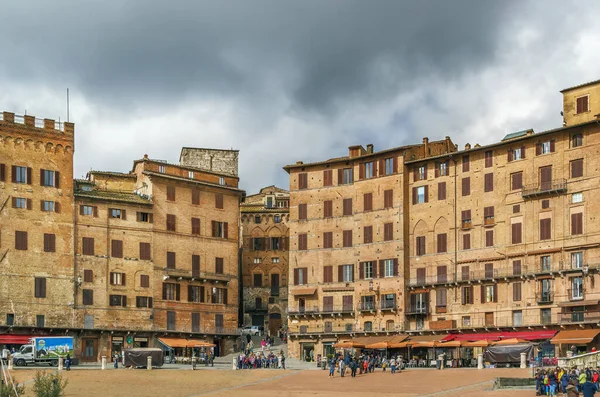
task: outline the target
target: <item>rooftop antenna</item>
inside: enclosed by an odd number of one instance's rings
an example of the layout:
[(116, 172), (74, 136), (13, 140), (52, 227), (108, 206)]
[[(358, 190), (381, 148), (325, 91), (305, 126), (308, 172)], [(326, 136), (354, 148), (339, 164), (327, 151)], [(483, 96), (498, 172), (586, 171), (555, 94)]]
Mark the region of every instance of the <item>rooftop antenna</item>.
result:
[(67, 122), (71, 121), (70, 120), (69, 115), (69, 88), (67, 88), (66, 91), (67, 107)]

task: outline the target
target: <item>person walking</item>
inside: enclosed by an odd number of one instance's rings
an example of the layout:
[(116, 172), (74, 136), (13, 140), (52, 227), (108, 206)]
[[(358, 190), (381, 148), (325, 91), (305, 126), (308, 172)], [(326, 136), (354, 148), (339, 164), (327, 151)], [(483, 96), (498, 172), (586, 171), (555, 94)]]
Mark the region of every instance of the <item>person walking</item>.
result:
[(67, 372), (68, 371), (70, 371), (71, 361), (71, 359), (70, 354), (67, 354), (65, 362)]
[(351, 369), (351, 377), (355, 378), (356, 376), (357, 369), (358, 365), (358, 362), (355, 360), (357, 359), (352, 359), (350, 363)]
[(344, 377), (345, 375), (346, 364), (343, 358), (340, 358), (339, 362), (339, 366), (340, 372), (341, 377)]
[(114, 359), (114, 368), (117, 369), (118, 369), (119, 358), (119, 354), (115, 352)]
[(334, 378), (334, 376), (336, 364), (335, 358), (332, 358), (329, 362), (329, 378)]
[(579, 391), (582, 392), (583, 390), (583, 385), (586, 383), (587, 379), (586, 373), (585, 370), (581, 370), (578, 378), (579, 384)]
[(594, 397), (596, 391), (597, 392), (598, 391), (598, 387), (590, 380), (592, 379), (587, 379), (586, 381), (581, 388), (583, 393), (583, 397)]
[(396, 370), (396, 361), (394, 357), (393, 356), (390, 360), (390, 366), (391, 374), (395, 374)]

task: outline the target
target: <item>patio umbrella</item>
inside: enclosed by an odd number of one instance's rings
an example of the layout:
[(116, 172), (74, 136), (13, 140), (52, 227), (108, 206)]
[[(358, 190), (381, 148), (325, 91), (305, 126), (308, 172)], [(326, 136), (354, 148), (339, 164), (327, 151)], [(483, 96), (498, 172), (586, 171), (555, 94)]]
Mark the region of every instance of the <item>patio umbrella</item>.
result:
[(422, 342), (417, 342), (411, 345), (412, 348), (417, 348), (421, 347), (428, 348), (432, 348), (436, 347), (440, 345), (440, 342), (434, 341), (426, 341)]
[(492, 343), (495, 345), (512, 345), (524, 343), (529, 343), (529, 341), (523, 339), (513, 338), (509, 338), (511, 339), (506, 339), (496, 342)]
[(464, 342), (456, 340), (453, 341), (438, 343), (437, 347), (442, 348), (446, 348), (459, 347), (463, 346), (463, 344)]
[(365, 346), (365, 348), (370, 349), (390, 349), (392, 344), (386, 341), (382, 341), (382, 342), (373, 343)]
[(404, 341), (406, 342), (394, 343), (390, 343), (389, 348), (393, 348), (391, 349), (398, 348), (404, 348), (408, 347), (408, 342)]
[(353, 341), (341, 341), (333, 345), (334, 348), (344, 349), (359, 348), (365, 348), (364, 344), (357, 343)]
[(480, 340), (478, 341), (468, 342), (464, 342), (462, 343), (462, 347), (488, 347), (492, 342), (487, 341), (489, 340)]

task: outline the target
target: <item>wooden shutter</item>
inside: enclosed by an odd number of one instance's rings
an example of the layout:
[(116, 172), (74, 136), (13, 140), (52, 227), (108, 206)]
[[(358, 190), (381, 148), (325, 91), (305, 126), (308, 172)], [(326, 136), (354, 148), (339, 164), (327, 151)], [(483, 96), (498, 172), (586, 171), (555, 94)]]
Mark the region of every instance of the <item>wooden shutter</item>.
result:
[(307, 187), (307, 174), (305, 173), (299, 173), (298, 176), (298, 189), (306, 189)]
[(486, 247), (490, 247), (494, 245), (493, 230), (487, 230), (485, 234), (486, 240)]
[(385, 265), (384, 260), (379, 260), (378, 277), (380, 278), (384, 278), (385, 276)]
[(571, 214), (571, 233), (572, 235), (576, 235), (583, 234), (583, 214), (581, 213), (573, 213), (575, 214)]
[(536, 155), (541, 155), (542, 153), (542, 143), (538, 142), (537, 144), (536, 142)]
[(424, 268), (418, 268), (416, 271), (417, 284), (424, 284), (426, 281), (426, 269)]
[(513, 283), (513, 301), (521, 301), (521, 284), (520, 282), (517, 282)]
[(200, 205), (200, 190), (196, 189), (192, 189), (191, 193), (191, 197), (192, 205)]
[(494, 285), (493, 286), (493, 302), (497, 303), (498, 301), (498, 285), (496, 284)]
[(299, 285), (299, 270), (300, 269), (296, 268), (293, 270), (294, 284), (295, 285)]
[(224, 258), (218, 257), (216, 257), (215, 260), (215, 273), (219, 274), (223, 274), (224, 272)]
[(196, 278), (199, 277), (200, 277), (200, 256), (198, 255), (192, 255), (192, 277)]
[(439, 162), (435, 162), (434, 165), (434, 174), (435, 178), (438, 178), (439, 176), (439, 170), (440, 164)]
[(372, 193), (365, 193), (363, 196), (363, 210), (366, 211), (371, 211), (372, 209)]
[(489, 192), (493, 191), (493, 173), (489, 173), (484, 175), (484, 190), (485, 192)]
[(307, 218), (307, 204), (305, 203), (301, 204), (298, 204), (298, 206), (299, 220), (306, 220)]
[(176, 301), (180, 301), (180, 284), (176, 283), (178, 284), (174, 284), (176, 285)]
[(26, 199), (26, 205), (28, 210), (31, 210), (32, 208), (32, 199), (28, 199), (30, 198)]
[(175, 269), (176, 267), (176, 253), (174, 252), (167, 252), (166, 255), (166, 267), (170, 269)]
[(398, 260), (399, 259), (395, 258), (393, 260), (393, 274), (394, 276), (398, 276), (399, 266)]
[(324, 215), (323, 213), (324, 218), (329, 218), (333, 216), (332, 213), (333, 212), (332, 201), (330, 200), (326, 200), (328, 201), (324, 201)]
[(366, 165), (365, 163), (361, 163), (360, 165), (359, 163), (359, 180), (361, 180), (365, 179), (365, 169)]
[(541, 219), (540, 222), (540, 240), (544, 240), (551, 239), (551, 221), (550, 217), (545, 219)]
[(121, 285), (124, 286), (126, 285), (126, 273), (121, 273)]
[(384, 208), (392, 208), (393, 206), (393, 190), (391, 189), (384, 191)]
[(470, 195), (470, 177), (464, 177), (466, 178), (462, 178), (462, 196), (465, 196)]
[(192, 227), (192, 234), (196, 234), (199, 235), (200, 233), (200, 219), (198, 218), (193, 218), (191, 219)]
[(491, 151), (486, 151), (485, 154), (485, 167), (488, 168), (493, 166), (493, 152)]
[(442, 182), (438, 183), (438, 200), (445, 200), (446, 198), (446, 182)]
[(359, 265), (359, 278), (364, 280), (365, 276), (364, 262), (360, 262)]
[(513, 264), (513, 275), (518, 276), (516, 275), (521, 275), (521, 260), (514, 260), (512, 266)]
[(583, 176), (583, 159), (576, 159), (578, 160), (573, 160), (571, 163), (571, 177), (574, 178)]
[(325, 187), (332, 186), (332, 170), (330, 169), (323, 171), (323, 186)]
[(173, 186), (167, 186), (167, 200), (170, 201), (175, 201), (175, 187)]
[(343, 215), (347, 216), (351, 216), (353, 213), (353, 207), (352, 198), (345, 198), (343, 202)]
[(372, 226), (365, 226), (363, 230), (363, 235), (364, 233), (363, 240), (363, 241), (365, 244), (372, 243)]
[(513, 161), (513, 150), (514, 149), (510, 148), (508, 150), (508, 157), (507, 161), (509, 162)]
[(524, 159), (526, 158), (526, 147), (524, 144), (521, 148), (521, 158)]
[(555, 152), (555, 140), (553, 139), (551, 140), (550, 141), (550, 152)]
[(54, 185), (55, 188), (60, 188), (60, 173), (59, 171), (55, 171), (54, 174), (55, 178)]
[(384, 224), (384, 241), (389, 241), (393, 240), (393, 223), (388, 223)]
[(511, 226), (511, 232), (512, 238), (511, 240), (512, 244), (520, 244), (522, 241), (521, 233), (522, 225), (521, 223), (513, 223)]
[(429, 194), (428, 191), (428, 185), (425, 185), (424, 188), (424, 203), (428, 203)]
[(27, 184), (31, 185), (32, 183), (32, 168), (28, 167), (27, 168)]
[(188, 302), (193, 302), (193, 287), (192, 285), (188, 285)]
[(445, 233), (441, 234), (437, 234), (437, 253), (443, 253), (447, 252), (447, 235), (448, 234)]
[(395, 155), (393, 158), (393, 172), (394, 174), (398, 173), (398, 159)]
[(462, 157), (462, 172), (468, 172), (470, 169), (470, 159), (468, 155), (466, 155)]
[(224, 209), (223, 194), (218, 193), (220, 194), (215, 194), (215, 208), (220, 209)]
[(378, 163), (378, 175), (380, 176), (384, 176), (385, 174), (385, 159), (380, 159)]
[(111, 256), (117, 258), (121, 258), (123, 257), (122, 240), (111, 240)]
[(47, 252), (55, 252), (55, 234), (44, 234), (44, 247), (45, 247), (44, 251)]
[(93, 206), (93, 215), (94, 217), (98, 217), (98, 208), (97, 206)]
[(223, 237), (224, 239), (228, 239), (228, 222), (223, 222), (223, 229), (224, 233)]
[(217, 235), (217, 222), (215, 221), (211, 221), (212, 231), (212, 237), (220, 237), (218, 236)]
[(466, 233), (467, 234), (463, 234), (463, 250), (467, 250), (471, 248), (471, 243), (470, 234)]
[(338, 178), (337, 184), (339, 185), (343, 185), (343, 168), (341, 168), (337, 170)]
[(4, 182), (6, 178), (6, 169), (5, 164), (0, 164), (0, 181)]
[(461, 269), (461, 280), (464, 281), (470, 280), (470, 267), (468, 266), (462, 266)]
[(485, 285), (481, 285), (480, 288), (480, 303), (484, 304), (486, 300), (485, 291)]
[(60, 213), (61, 211), (61, 207), (60, 202), (54, 202), (54, 207), (55, 213)]
[(144, 288), (148, 288), (150, 286), (149, 283), (149, 275), (141, 275), (140, 278), (140, 286)]
[(40, 186), (45, 186), (44, 173), (45, 170), (44, 169), (40, 169)]
[(519, 172), (517, 173), (512, 174), (512, 187), (511, 185), (512, 190), (522, 189), (522, 172)]
[(418, 196), (417, 187), (413, 187), (412, 190), (412, 204), (415, 205), (418, 203)]

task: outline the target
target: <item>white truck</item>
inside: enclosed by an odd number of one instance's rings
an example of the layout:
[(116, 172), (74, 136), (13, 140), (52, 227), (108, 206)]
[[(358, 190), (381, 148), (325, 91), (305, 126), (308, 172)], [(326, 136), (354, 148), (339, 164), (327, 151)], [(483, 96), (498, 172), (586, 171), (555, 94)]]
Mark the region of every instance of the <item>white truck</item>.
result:
[(25, 366), (29, 364), (46, 364), (52, 366), (58, 366), (58, 361), (60, 357), (66, 358), (67, 354), (73, 359), (73, 337), (35, 337), (30, 339), (30, 343), (26, 345), (21, 346), (20, 350), (11, 357), (15, 366)]

